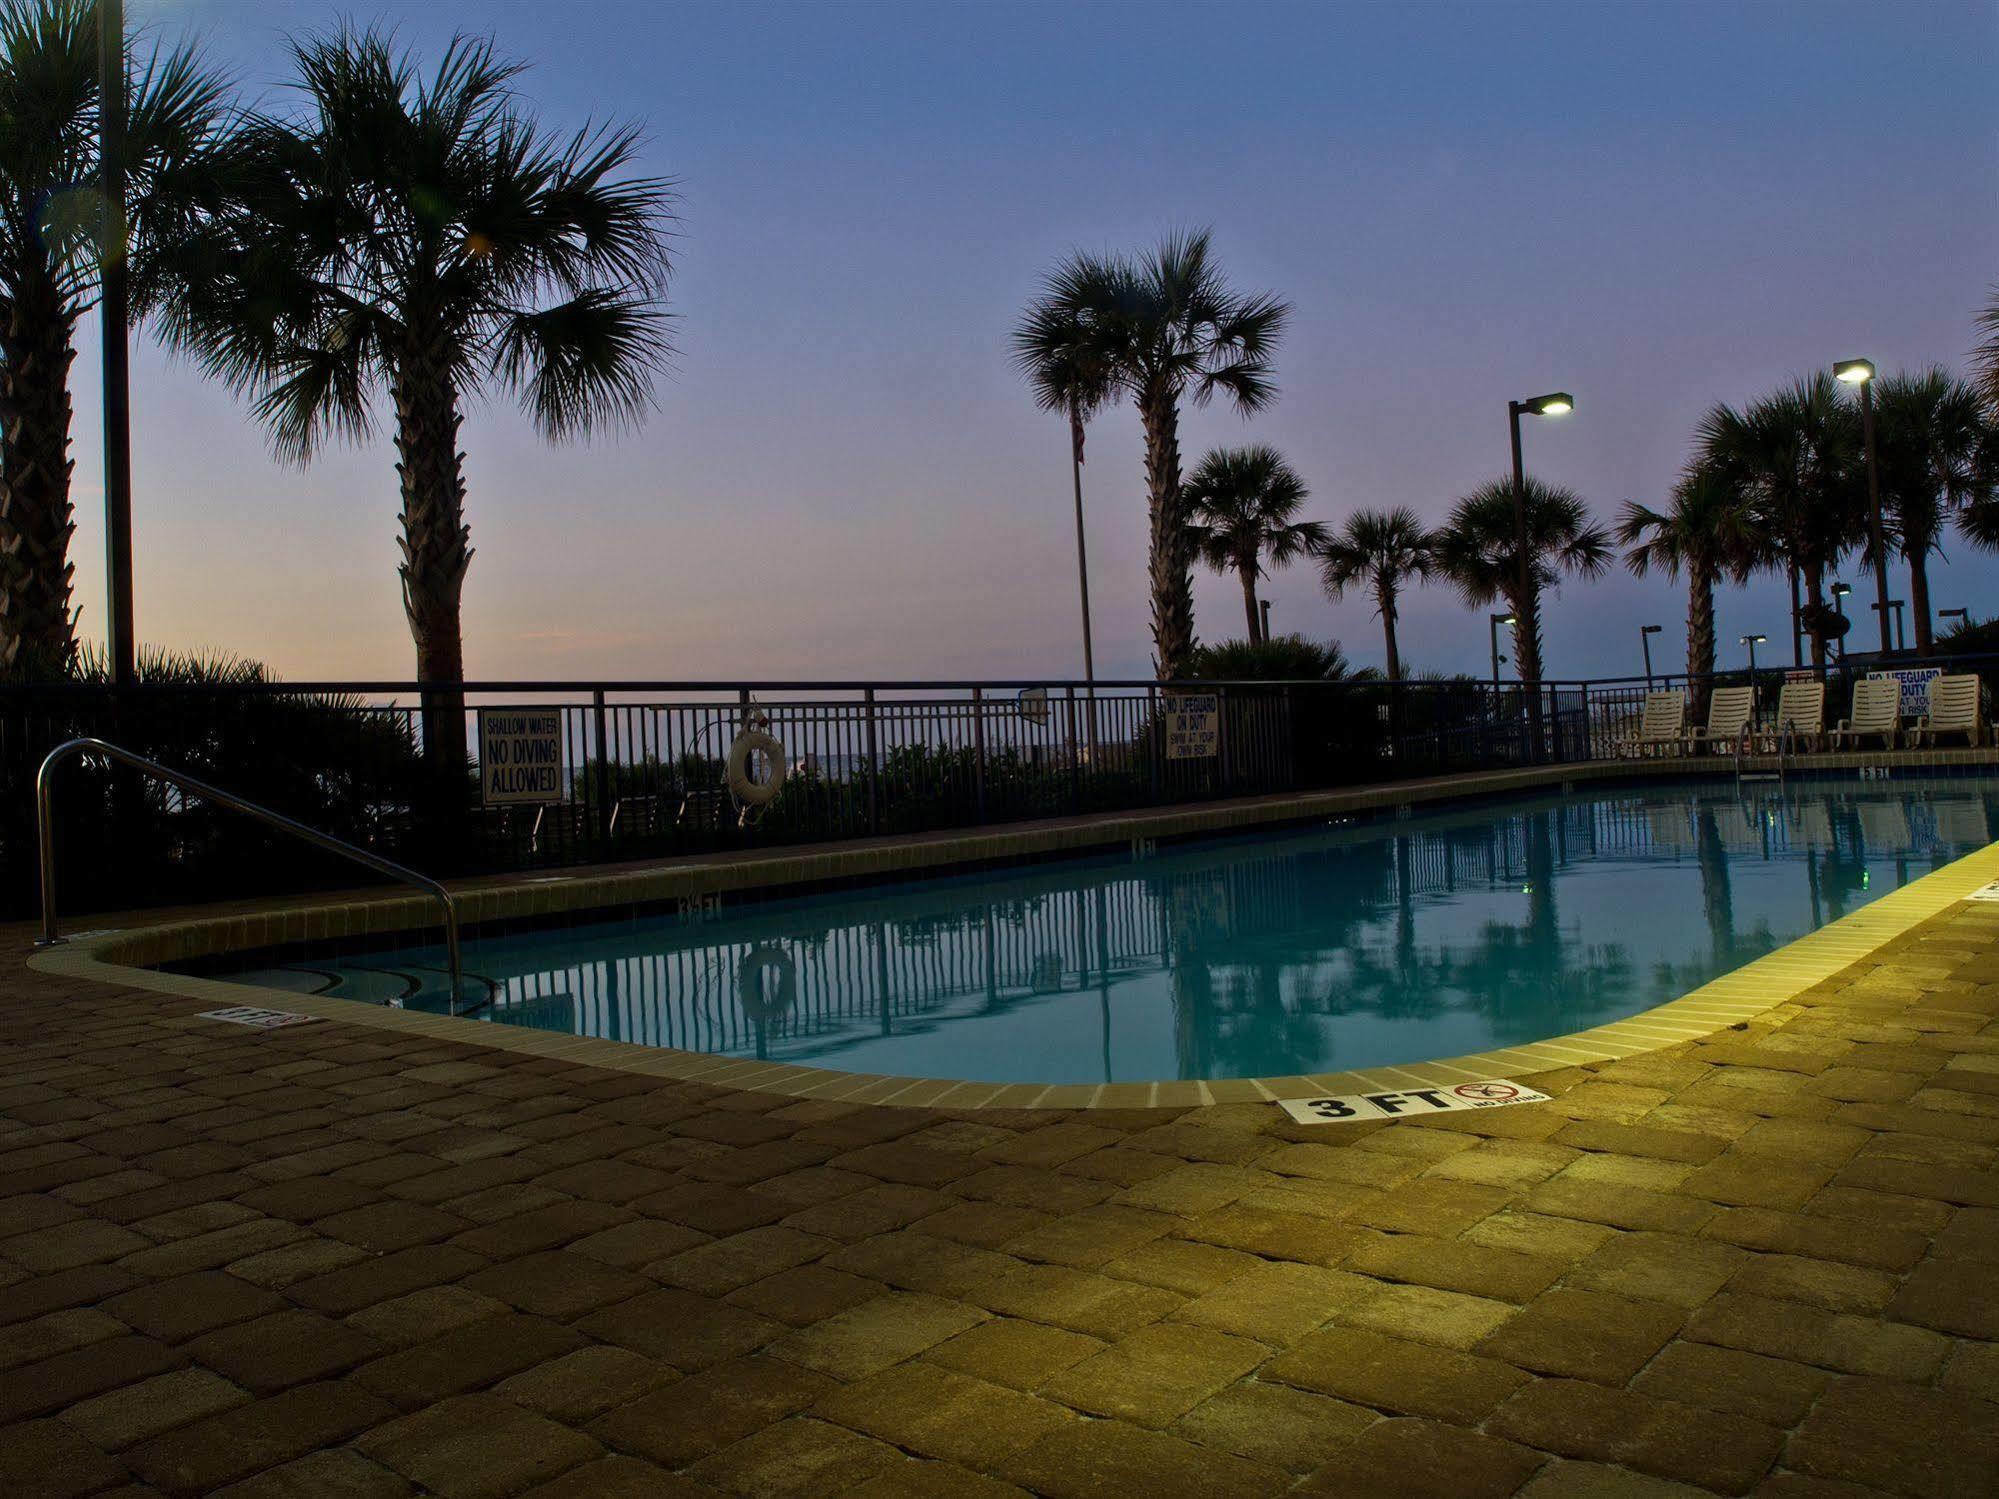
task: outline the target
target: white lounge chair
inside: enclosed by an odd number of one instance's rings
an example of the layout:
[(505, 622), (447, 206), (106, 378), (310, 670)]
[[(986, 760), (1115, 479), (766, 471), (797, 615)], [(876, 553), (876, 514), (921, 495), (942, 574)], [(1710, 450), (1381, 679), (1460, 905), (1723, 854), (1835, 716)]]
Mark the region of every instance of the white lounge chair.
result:
[(1647, 693), (1637, 735), (1628, 735), (1615, 742), (1618, 755), (1644, 756), (1655, 753), (1680, 752), (1684, 747), (1686, 737), (1684, 724), (1686, 700), (1683, 692), (1675, 690)]
[(1913, 851), (1914, 841), (1905, 806), (1901, 801), (1867, 797), (1856, 801), (1856, 811), (1863, 841), (1870, 852), (1885, 853)]
[(1988, 818), (1984, 803), (1975, 796), (1938, 798), (1933, 806), (1939, 840), (1951, 847), (1971, 849), (1982, 848), (1991, 841)]
[(1779, 746), (1818, 750), (1824, 737), (1824, 708), (1825, 686), (1822, 680), (1788, 681), (1781, 688), (1775, 719), (1763, 741), (1764, 745), (1774, 752)]
[(1808, 799), (1802, 798), (1792, 804), (1789, 811), (1790, 840), (1793, 846), (1818, 849), (1831, 849), (1835, 841), (1829, 805), (1823, 798), (1813, 797)]
[(1972, 748), (1979, 745), (1984, 732), (1980, 678), (1968, 673), (1936, 676), (1928, 683), (1928, 707), (1911, 734), (1912, 745), (1937, 744), (1939, 735), (1963, 734)]
[(1888, 678), (1864, 678), (1853, 683), (1851, 713), (1831, 733), (1830, 738), (1834, 748), (1863, 739), (1880, 737), (1884, 748), (1893, 749), (1900, 732), (1901, 682)]
[(1755, 694), (1753, 686), (1715, 688), (1711, 693), (1707, 723), (1692, 730), (1688, 736), (1690, 752), (1698, 753), (1704, 746), (1728, 749), (1740, 739), (1753, 717)]

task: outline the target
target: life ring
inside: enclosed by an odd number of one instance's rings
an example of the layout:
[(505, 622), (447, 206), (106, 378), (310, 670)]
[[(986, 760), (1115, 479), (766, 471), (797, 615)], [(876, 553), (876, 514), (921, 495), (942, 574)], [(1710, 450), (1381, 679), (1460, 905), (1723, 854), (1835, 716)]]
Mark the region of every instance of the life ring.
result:
[[(753, 949), (743, 959), (737, 972), (738, 1002), (747, 1017), (755, 1024), (762, 1025), (774, 1022), (788, 1013), (795, 1001), (797, 984), (795, 966), (788, 953), (779, 947), (767, 945)], [(775, 994), (769, 993), (763, 975), (771, 967), (777, 971)]]
[[(746, 727), (738, 733), (730, 748), (726, 763), (726, 782), (731, 795), (741, 805), (756, 807), (767, 805), (779, 794), (787, 775), (784, 746), (776, 737), (762, 728)], [(760, 752), (765, 756), (769, 769), (766, 779), (758, 780), (750, 775), (751, 757)]]

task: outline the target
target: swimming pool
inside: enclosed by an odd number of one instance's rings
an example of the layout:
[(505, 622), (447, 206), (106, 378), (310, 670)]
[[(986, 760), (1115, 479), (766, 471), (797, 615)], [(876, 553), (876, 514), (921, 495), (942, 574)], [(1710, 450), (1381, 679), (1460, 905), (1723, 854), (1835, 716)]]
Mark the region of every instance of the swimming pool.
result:
[[(1900, 775), (1891, 780), (1667, 783), (1525, 797), (891, 884), (471, 942), (465, 962), (487, 995), (470, 1018), (657, 1046), (860, 1072), (997, 1082), (1088, 1083), (1273, 1076), (1357, 1069), (1520, 1045), (1633, 1015), (1674, 998), (1992, 840), (1999, 779)], [(447, 988), (437, 948), (296, 960), (227, 975), (264, 986), (441, 1012)]]

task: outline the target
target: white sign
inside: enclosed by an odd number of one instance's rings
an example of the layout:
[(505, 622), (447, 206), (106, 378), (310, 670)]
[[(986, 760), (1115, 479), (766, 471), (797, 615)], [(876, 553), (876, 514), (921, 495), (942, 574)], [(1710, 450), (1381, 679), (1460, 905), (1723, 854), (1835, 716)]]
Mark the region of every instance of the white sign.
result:
[(1892, 679), (1900, 682), (1899, 715), (1906, 717), (1927, 713), (1929, 706), (1929, 685), (1932, 680), (1942, 675), (1942, 667), (1930, 666), (1869, 671), (1869, 679)]
[(1999, 903), (1999, 881), (1995, 881), (1972, 892), (1965, 898), (1969, 901)]
[(295, 1013), (250, 1007), (232, 1007), (203, 1013), (197, 1017), (258, 1028), (273, 1029), (295, 1025), (312, 1023), (315, 1017)]
[(482, 801), (487, 805), (554, 803), (563, 800), (561, 724), (559, 710), (481, 709), (479, 713), (479, 752)]
[(1219, 753), (1219, 700), (1215, 693), (1167, 693), (1163, 699), (1165, 742), (1165, 759), (1172, 760), (1214, 757)]
[(1018, 710), (1022, 719), (1038, 726), (1045, 726), (1050, 722), (1051, 714), (1047, 690), (1044, 686), (1022, 690), (1018, 695)]
[(1331, 1123), (1351, 1120), (1407, 1117), (1469, 1109), (1483, 1109), (1514, 1104), (1548, 1101), (1548, 1095), (1503, 1079), (1463, 1083), (1452, 1087), (1278, 1101), (1296, 1122), (1308, 1124)]

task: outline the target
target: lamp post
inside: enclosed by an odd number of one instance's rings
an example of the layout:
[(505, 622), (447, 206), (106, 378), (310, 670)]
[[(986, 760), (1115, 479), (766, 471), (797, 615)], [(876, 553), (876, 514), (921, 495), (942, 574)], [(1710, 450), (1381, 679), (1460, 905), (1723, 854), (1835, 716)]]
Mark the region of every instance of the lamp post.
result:
[(1650, 636), (1661, 632), (1662, 626), (1655, 624), (1641, 626), (1641, 644), (1644, 660), (1644, 670), (1648, 691), (1652, 688), (1653, 674), (1649, 645)]
[(101, 182), (105, 211), (100, 267), (100, 302), (107, 583), (107, 656), (114, 685), (129, 686), (135, 679), (135, 667), (129, 414), (129, 367), (125, 141), (127, 100), (122, 0), (98, 0)]
[(1864, 445), (1869, 494), (1871, 542), (1879, 611), (1880, 650), (1885, 657), (1891, 650), (1889, 630), (1887, 567), (1875, 434), (1874, 412), (1871, 388), (1876, 369), (1867, 359), (1850, 359), (1836, 363), (1832, 372), (1837, 380), (1860, 387)]
[[(1526, 511), (1524, 470), (1522, 461), (1520, 419), (1523, 413), (1541, 416), (1560, 416), (1573, 410), (1573, 398), (1569, 393), (1557, 391), (1525, 400), (1508, 402), (1515, 520), (1518, 606), (1526, 616), (1519, 623), (1531, 641), (1538, 638), (1538, 602), (1532, 591), (1532, 572)], [(1539, 761), (1541, 749), (1541, 706), (1539, 694), (1539, 661), (1521, 661), (1523, 684), (1527, 690), (1530, 725), (1530, 761)]]
[(1967, 608), (1959, 607), (1957, 608), (1939, 609), (1936, 614), (1940, 620), (1954, 618), (1958, 619), (1961, 623), (1962, 628), (1970, 629), (1970, 622)]
[(1898, 652), (1906, 649), (1906, 634), (1904, 628), (1903, 599), (1889, 599), (1887, 606), (1893, 613), (1894, 625), (1893, 634)]
[(1502, 625), (1513, 626), (1516, 622), (1516, 616), (1510, 612), (1505, 614), (1494, 614), (1490, 616), (1491, 653), (1493, 686), (1496, 692), (1500, 683), (1499, 665), (1506, 659), (1499, 653), (1497, 632)]
[(1740, 642), (1748, 647), (1748, 654), (1750, 683), (1753, 688), (1757, 669), (1756, 660), (1756, 645), (1767, 641), (1767, 635), (1759, 634), (1745, 634), (1740, 637)]

